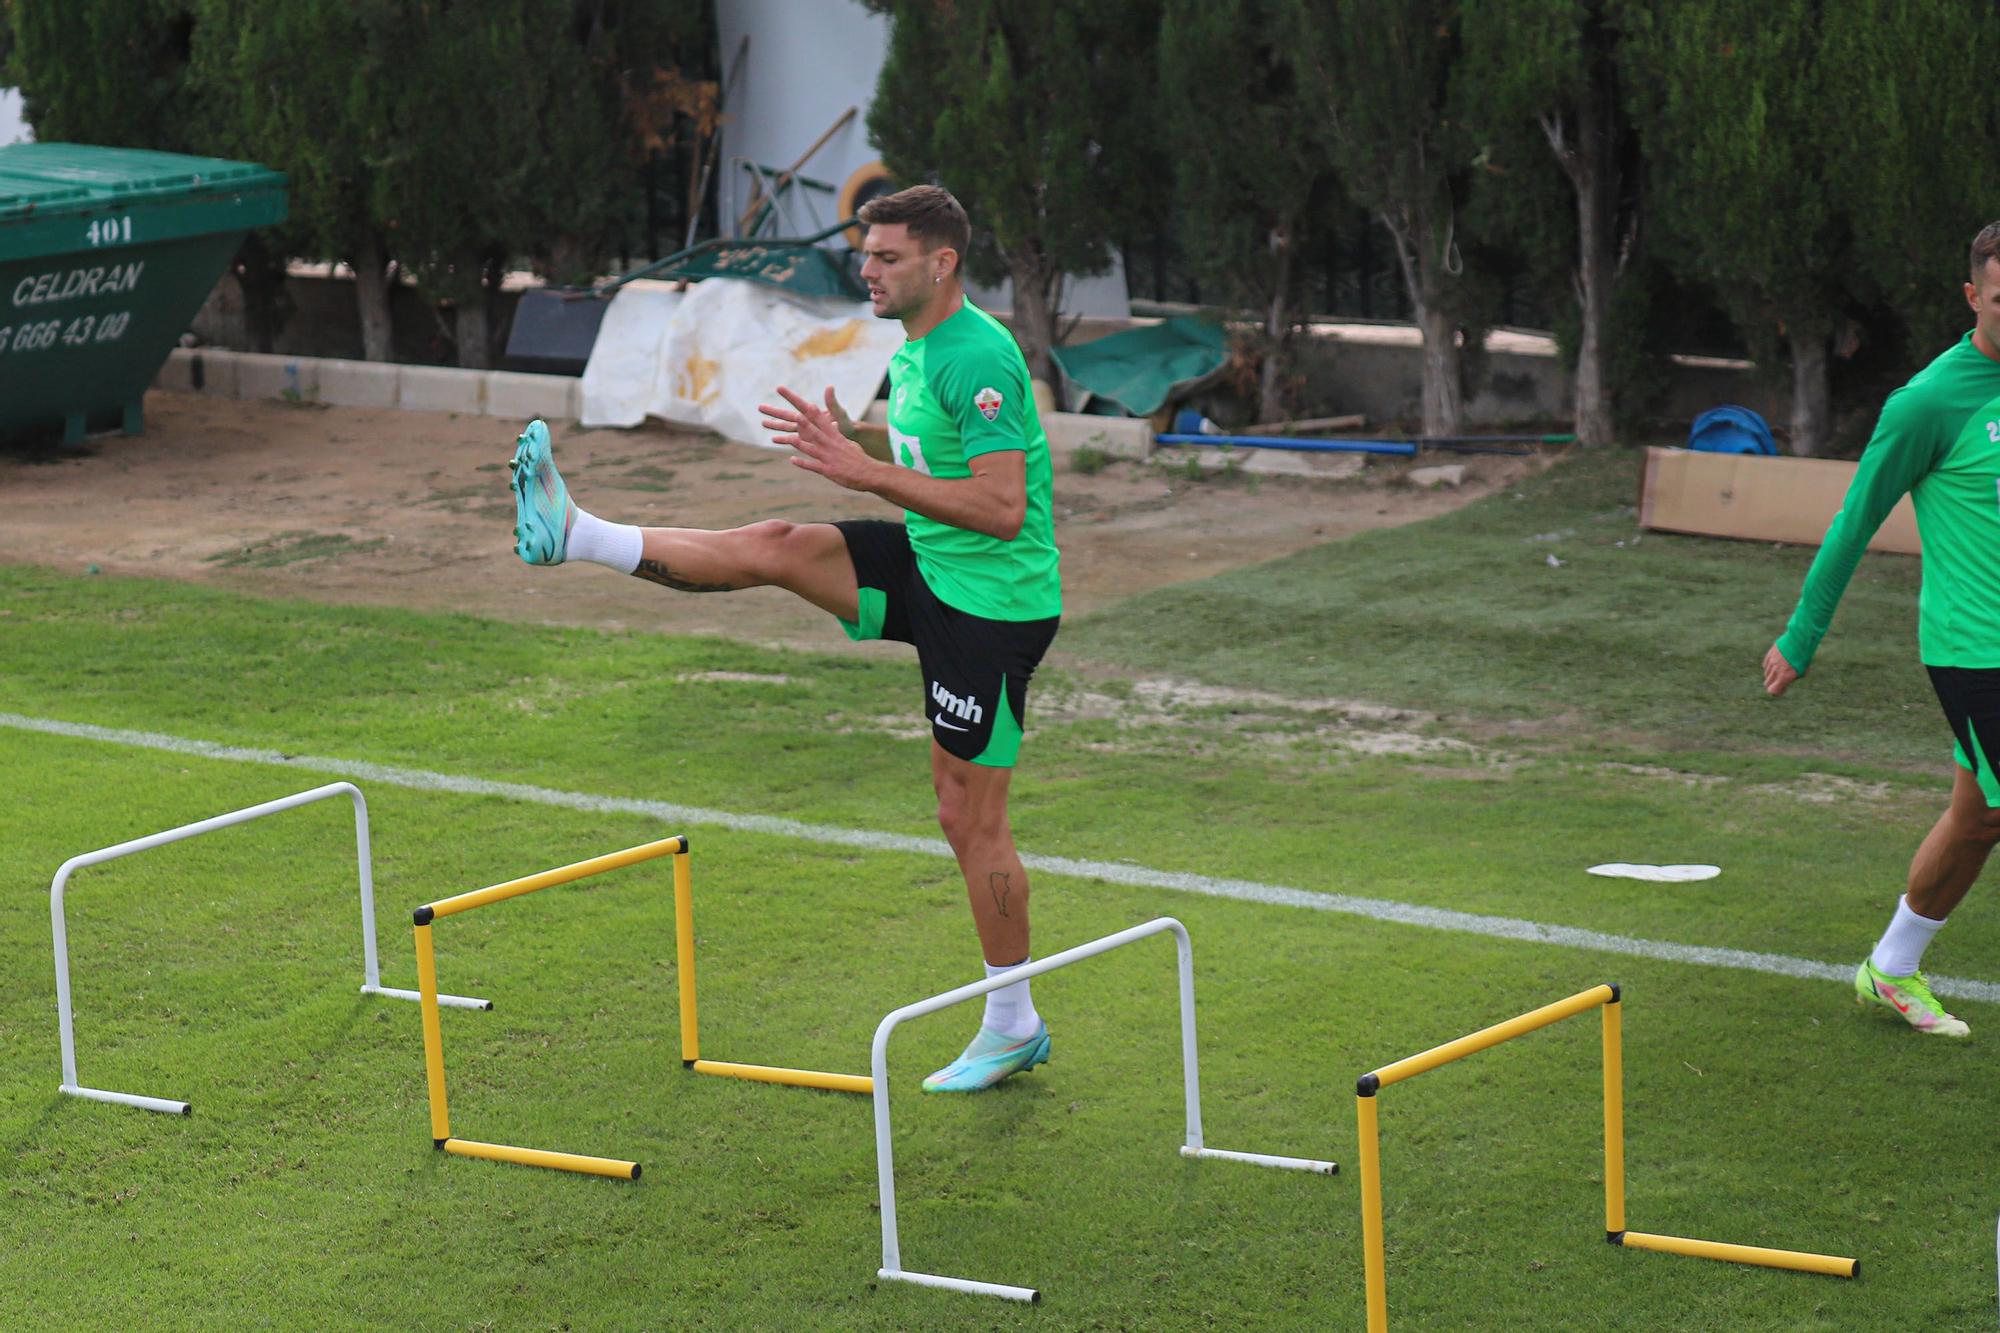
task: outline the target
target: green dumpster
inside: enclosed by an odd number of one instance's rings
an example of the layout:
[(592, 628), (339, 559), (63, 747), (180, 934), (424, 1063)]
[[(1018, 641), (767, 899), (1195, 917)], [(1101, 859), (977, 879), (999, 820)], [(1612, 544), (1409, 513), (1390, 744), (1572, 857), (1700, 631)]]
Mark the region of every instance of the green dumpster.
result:
[(141, 430), (143, 394), (250, 229), (282, 222), (286, 215), (285, 176), (255, 164), (158, 152), (55, 143), (0, 146), (0, 440), (61, 428), (66, 443), (79, 443), (88, 427), (122, 426), (128, 434)]

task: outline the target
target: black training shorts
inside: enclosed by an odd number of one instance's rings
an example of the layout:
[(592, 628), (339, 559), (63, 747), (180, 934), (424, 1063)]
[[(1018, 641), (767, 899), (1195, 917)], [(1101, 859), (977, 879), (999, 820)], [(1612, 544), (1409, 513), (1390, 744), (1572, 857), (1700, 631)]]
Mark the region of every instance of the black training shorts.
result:
[(994, 767), (1011, 767), (1016, 762), (1024, 723), (1028, 682), (1057, 632), (1060, 616), (1030, 621), (994, 620), (964, 612), (941, 601), (925, 582), (903, 523), (878, 520), (851, 520), (834, 523), (845, 539), (860, 589), (858, 622), (841, 621), (849, 636), (857, 640), (886, 639), (914, 644), (925, 683), (924, 710), (936, 743), (958, 758)]
[(2000, 808), (2000, 775), (1995, 775), (1994, 760), (2000, 757), (2000, 668), (1925, 667), (1955, 737), (1955, 761), (1974, 775), (1989, 808)]

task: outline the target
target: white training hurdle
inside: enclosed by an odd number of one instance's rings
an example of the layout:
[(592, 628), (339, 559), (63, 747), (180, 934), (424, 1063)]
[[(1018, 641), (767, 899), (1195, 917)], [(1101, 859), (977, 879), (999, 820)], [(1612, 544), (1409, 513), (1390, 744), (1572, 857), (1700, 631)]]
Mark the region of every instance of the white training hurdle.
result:
[[(364, 978), (360, 993), (413, 1001), (420, 1000), (418, 991), (380, 986), (374, 907), (371, 847), (366, 803), (361, 791), (349, 782), (338, 782), (76, 856), (62, 863), (51, 884), (51, 907), (62, 1064), (62, 1094), (172, 1114), (189, 1114), (189, 1102), (81, 1087), (76, 1066), (64, 893), (73, 871), (340, 795), (350, 796), (354, 810), (363, 942)], [(491, 1009), (490, 1001), (468, 997), (441, 995), (438, 1002), (460, 1008)]]
[(909, 1271), (902, 1268), (896, 1216), (893, 1153), (888, 1094), (887, 1047), (890, 1035), (902, 1022), (944, 1009), (1159, 933), (1172, 932), (1177, 945), (1185, 1104), (1185, 1139), (1179, 1151), (1182, 1157), (1216, 1159), (1332, 1175), (1339, 1170), (1334, 1162), (1205, 1148), (1201, 1120), (1191, 947), (1186, 928), (1175, 918), (1162, 917), (892, 1011), (878, 1026), (871, 1051), (883, 1258), (878, 1278), (1034, 1303), (1041, 1298), (1036, 1289)]

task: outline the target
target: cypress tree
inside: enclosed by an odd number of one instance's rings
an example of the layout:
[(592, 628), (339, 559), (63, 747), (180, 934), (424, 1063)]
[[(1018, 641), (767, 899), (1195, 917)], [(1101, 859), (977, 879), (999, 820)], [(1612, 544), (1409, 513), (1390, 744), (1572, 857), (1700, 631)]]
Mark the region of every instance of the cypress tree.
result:
[(1261, 320), (1258, 420), (1275, 421), (1285, 416), (1284, 390), (1304, 298), (1307, 264), (1331, 212), (1325, 197), (1334, 193), (1331, 161), (1321, 139), (1298, 130), (1310, 118), (1282, 44), (1274, 0), (1166, 0), (1159, 40), (1162, 115), (1171, 145), (1173, 197), (1189, 204), (1173, 210), (1174, 227), (1197, 272), (1230, 300), (1253, 304)]
[(0, 45), (8, 46), (5, 70), (22, 91), (26, 118), (42, 140), (178, 151), (200, 151), (206, 120), (189, 85), (190, 49), (195, 25), (192, 0), (15, 0), (0, 11)]
[[(1614, 406), (1607, 340), (1617, 286), (1635, 257), (1640, 234), (1640, 179), (1643, 173), (1637, 135), (1621, 99), (1617, 28), (1607, 12), (1608, 0), (1463, 0), (1464, 60), (1457, 95), (1462, 113), (1484, 146), (1488, 173), (1478, 177), (1484, 197), (1527, 233), (1534, 266), (1556, 280), (1559, 297), (1575, 304), (1574, 375), (1574, 431), (1586, 446), (1609, 444), (1614, 436)], [(1566, 201), (1549, 197), (1540, 160), (1554, 162)], [(1566, 204), (1567, 217), (1547, 216), (1550, 204)]]
[(890, 48), (867, 120), (890, 171), (907, 184), (935, 180), (959, 198), (971, 215), (977, 236), (967, 270), (981, 280), (1013, 279), (1014, 330), (1033, 375), (1053, 383), (1048, 349), (1056, 342), (1067, 275), (1105, 272), (1113, 259), (1108, 238), (1135, 230), (1124, 224), (1156, 180), (1153, 37), (1158, 25), (1157, 0), (874, 0), (892, 19)]
[[(1712, 287), (1759, 356), (1788, 355), (1793, 386), (1788, 447), (1797, 455), (1822, 453), (1832, 434), (1831, 360), (1833, 340), (1851, 306), (1869, 295), (1869, 278), (1856, 248), (1855, 209), (1864, 203), (1842, 194), (1831, 125), (1844, 116), (1873, 117), (1853, 95), (1857, 79), (1881, 58), (1864, 41), (1827, 45), (1827, 26), (1842, 23), (1844, 5), (1811, 0), (1685, 0), (1666, 13), (1638, 0), (1619, 0), (1616, 17), (1626, 34), (1621, 49), (1635, 77), (1626, 80), (1628, 104), (1646, 142), (1654, 186), (1653, 205), (1675, 262)], [(1870, 154), (1894, 153), (1898, 146), (1877, 142)]]
[(396, 133), (388, 73), (405, 32), (403, 5), (394, 0), (199, 0), (195, 76), (217, 110), (218, 140), (231, 153), (286, 171), (290, 177), (292, 219), (280, 233), (284, 253), (335, 257), (354, 270), (364, 357), (384, 362), (394, 355), (390, 303), (394, 249), (393, 213), (386, 205), (382, 166), (407, 149)]
[(1380, 218), (1394, 240), (1401, 269), (1423, 340), (1422, 424), (1425, 434), (1458, 434), (1463, 428), (1465, 360), (1459, 341), (1482, 296), (1475, 284), (1468, 283), (1462, 241), (1473, 148), (1463, 126), (1453, 115), (1453, 79), (1460, 48), (1456, 0), (1283, 0), (1287, 37), (1297, 73), (1346, 191)]
[(1842, 92), (1839, 112), (1824, 119), (1829, 182), (1836, 196), (1850, 201), (1855, 251), (1875, 290), (1901, 324), (1907, 340), (1903, 360), (1913, 368), (1964, 334), (1969, 318), (1959, 284), (1970, 237), (2000, 214), (1990, 187), (1993, 147), (2000, 139), (2000, 123), (1981, 63), (1973, 54), (1991, 50), (2000, 38), (2000, 16), (1991, 5), (1967, 5), (1958, 0), (1844, 0), (1827, 14), (1823, 56)]

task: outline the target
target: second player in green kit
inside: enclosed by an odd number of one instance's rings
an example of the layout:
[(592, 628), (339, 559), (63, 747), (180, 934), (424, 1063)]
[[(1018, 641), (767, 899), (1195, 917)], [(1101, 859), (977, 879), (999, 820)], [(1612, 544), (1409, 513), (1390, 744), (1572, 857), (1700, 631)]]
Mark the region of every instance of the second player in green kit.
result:
[(1849, 579), (1871, 537), (1904, 493), (1911, 496), (1924, 552), (1919, 617), (1920, 653), (1953, 736), (1956, 775), (1950, 803), (1911, 861), (1906, 891), (1875, 949), (1856, 971), (1855, 988), (1859, 1000), (1894, 1011), (1918, 1031), (1936, 1035), (1967, 1036), (1968, 1026), (1942, 1007), (1919, 968), (1923, 951), (1982, 871), (2000, 830), (2000, 582), (2000, 222), (1983, 229), (1972, 243), (1965, 294), (1975, 316), (1975, 328), (1888, 399), (1844, 502), (1814, 560), (1790, 623), (1763, 659), (1764, 684), (1770, 695), (1781, 695), (1810, 666)]

